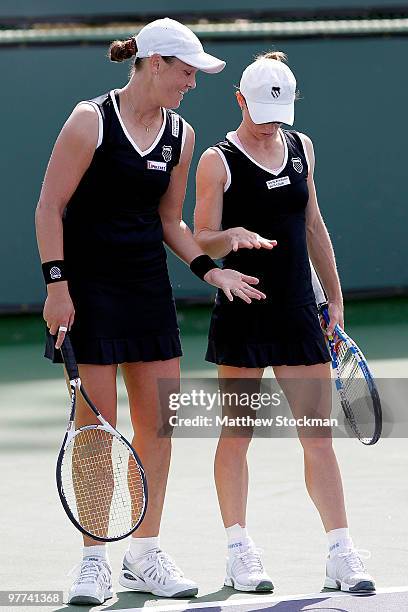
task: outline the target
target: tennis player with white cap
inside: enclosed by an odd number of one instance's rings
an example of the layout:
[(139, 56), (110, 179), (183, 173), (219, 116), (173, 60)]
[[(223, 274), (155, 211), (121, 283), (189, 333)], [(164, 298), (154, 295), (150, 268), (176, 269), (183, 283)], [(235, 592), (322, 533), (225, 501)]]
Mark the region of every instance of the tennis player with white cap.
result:
[[(119, 579), (121, 585), (137, 591), (168, 597), (195, 596), (198, 586), (185, 576), (159, 544), (159, 532), (171, 454), (171, 439), (160, 434), (168, 416), (161, 411), (158, 380), (179, 378), (181, 349), (175, 306), (167, 268), (164, 242), (202, 279), (232, 295), (230, 291), (241, 291), (244, 300), (263, 299), (264, 295), (252, 286), (258, 280), (233, 270), (222, 270), (200, 249), (182, 218), (182, 208), (194, 143), (194, 130), (174, 109), (179, 107), (184, 95), (194, 88), (197, 69), (216, 74), (224, 68), (225, 62), (206, 53), (197, 37), (184, 25), (167, 18), (148, 24), (135, 37), (111, 43), (110, 57), (114, 62), (134, 58), (129, 81), (125, 86), (78, 104), (65, 124), (57, 140), (49, 163), (36, 213), (37, 236), (48, 294), (43, 313), (48, 328), (46, 358), (62, 363), (59, 349), (68, 328), (82, 379), (89, 394), (109, 422), (116, 424), (117, 404), (116, 376), (119, 365), (126, 385), (134, 434), (133, 445), (141, 458), (147, 474), (149, 502), (143, 523), (130, 540)], [(82, 561), (69, 594), (69, 603), (98, 604), (112, 596), (111, 570), (105, 544), (85, 536)], [(78, 400), (76, 426), (92, 424), (94, 420), (88, 408)]]
[(293, 73), (289, 67), (281, 61), (265, 58), (261, 58), (247, 67), (242, 74), (239, 90), (245, 99), (252, 122), (256, 124), (269, 124), (272, 111), (275, 123), (284, 123), (292, 126), (294, 122), (294, 102), (296, 95), (296, 80)]
[(209, 73), (217, 73), (223, 70), (225, 66), (225, 62), (205, 52), (201, 43), (197, 36), (187, 27), (180, 23), (170, 18), (164, 18), (152, 22), (144, 27), (135, 38), (137, 49), (136, 58), (146, 58), (158, 53), (161, 57), (175, 57), (189, 65), (199, 70)]
[[(296, 94), (296, 80), (282, 52), (269, 52), (259, 57), (244, 70), (236, 96), (242, 112), (242, 120), (237, 130), (228, 133), (225, 140), (204, 152), (197, 171), (197, 202), (195, 214), (195, 230), (197, 241), (207, 254), (215, 258), (223, 258), (223, 266), (260, 277), (259, 287), (267, 296), (265, 301), (249, 304), (230, 301), (218, 291), (211, 321), (206, 359), (218, 365), (220, 385), (258, 392), (265, 368), (271, 366), (296, 418), (315, 416), (326, 420), (331, 410), (330, 358), (320, 325), (312, 286), (309, 254), (328, 294), (330, 319), (329, 334), (338, 322), (343, 327), (343, 301), (332, 245), (318, 206), (313, 176), (315, 159), (311, 139), (297, 131), (282, 129), (281, 124), (293, 125)], [(374, 581), (366, 571), (349, 535), (340, 471), (332, 445), (331, 428), (298, 427), (298, 434), (303, 448), (306, 487), (320, 515), (328, 538), (329, 554), (327, 561), (325, 587), (353, 592), (375, 591)], [(228, 557), (225, 584), (243, 591), (269, 591), (274, 588), (246, 526), (248, 482), (247, 450), (254, 431), (249, 427), (237, 435), (237, 428), (224, 427), (218, 445), (215, 461), (215, 477), (219, 501), (228, 541)], [(232, 408), (224, 407), (230, 417)]]

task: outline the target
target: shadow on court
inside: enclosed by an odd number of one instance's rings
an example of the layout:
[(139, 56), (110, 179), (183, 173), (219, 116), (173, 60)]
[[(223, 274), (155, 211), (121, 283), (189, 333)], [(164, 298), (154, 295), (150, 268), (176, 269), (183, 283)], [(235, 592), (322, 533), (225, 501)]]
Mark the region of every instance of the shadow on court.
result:
[[(321, 595), (311, 595), (290, 599), (278, 600), (270, 594), (248, 593), (243, 593), (237, 598), (237, 593), (228, 587), (223, 588), (204, 597), (198, 597), (185, 602), (181, 600), (165, 600), (142, 594), (127, 592), (117, 592), (117, 600), (112, 604), (106, 602), (104, 606), (98, 606), (97, 610), (114, 610), (118, 612), (133, 612), (150, 609), (160, 611), (188, 612), (189, 610), (215, 612), (288, 612), (405, 612), (408, 608), (408, 592), (392, 592), (373, 594), (350, 594), (327, 592), (323, 589)], [(65, 610), (78, 610), (78, 606), (70, 606), (66, 605), (53, 612), (61, 612)], [(81, 606), (81, 610), (96, 609), (96, 607)], [(228, 600), (234, 594), (234, 599)]]

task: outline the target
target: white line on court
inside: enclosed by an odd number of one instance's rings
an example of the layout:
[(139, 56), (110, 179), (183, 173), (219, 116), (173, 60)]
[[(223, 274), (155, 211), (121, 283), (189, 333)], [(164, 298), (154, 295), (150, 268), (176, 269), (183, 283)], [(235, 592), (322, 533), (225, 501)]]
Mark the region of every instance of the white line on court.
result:
[[(324, 599), (344, 597), (348, 595), (346, 592), (338, 591), (334, 592), (321, 592), (313, 594), (279, 597), (272, 596), (252, 597), (244, 599), (225, 600), (194, 603), (185, 603), (179, 602), (165, 606), (155, 605), (155, 603), (139, 608), (133, 608), (115, 609), (115, 612), (145, 612), (150, 608), (154, 611), (167, 612), (171, 612), (179, 610), (184, 610), (209, 608), (227, 606), (229, 607), (263, 603), (266, 604), (273, 604), (288, 601)], [(388, 594), (406, 592), (408, 593), (408, 585), (404, 586), (392, 587), (377, 589), (375, 594)]]

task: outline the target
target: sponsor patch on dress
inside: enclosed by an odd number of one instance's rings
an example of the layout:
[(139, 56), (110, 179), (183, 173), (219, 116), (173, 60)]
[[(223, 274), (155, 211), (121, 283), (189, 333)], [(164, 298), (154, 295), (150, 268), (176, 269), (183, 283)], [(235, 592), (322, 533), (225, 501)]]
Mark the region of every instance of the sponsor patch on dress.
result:
[(172, 134), (174, 137), (178, 137), (179, 135), (179, 125), (180, 119), (178, 115), (174, 114), (171, 115), (172, 129)]
[(148, 160), (147, 163), (147, 169), (155, 170), (166, 171), (167, 169), (167, 163), (158, 161), (154, 161)]
[(290, 183), (290, 179), (288, 175), (283, 177), (277, 178), (266, 182), (268, 189), (271, 189), (280, 187), (291, 184)]

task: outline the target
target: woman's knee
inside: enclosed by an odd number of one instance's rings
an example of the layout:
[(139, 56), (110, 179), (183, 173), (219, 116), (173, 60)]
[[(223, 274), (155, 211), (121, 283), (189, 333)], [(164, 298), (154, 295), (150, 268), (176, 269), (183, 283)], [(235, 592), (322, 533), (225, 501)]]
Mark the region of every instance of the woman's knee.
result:
[(304, 450), (305, 454), (312, 455), (317, 455), (322, 456), (328, 453), (333, 453), (333, 448), (331, 435), (327, 434), (326, 436), (312, 437), (300, 437), (300, 441)]
[(242, 435), (236, 434), (232, 435), (225, 434), (227, 433), (222, 434), (218, 442), (217, 452), (218, 456), (221, 453), (224, 457), (229, 456), (233, 458), (237, 458), (239, 456), (245, 456), (248, 450), (250, 443), (252, 439), (252, 432), (242, 432), (241, 431)]

